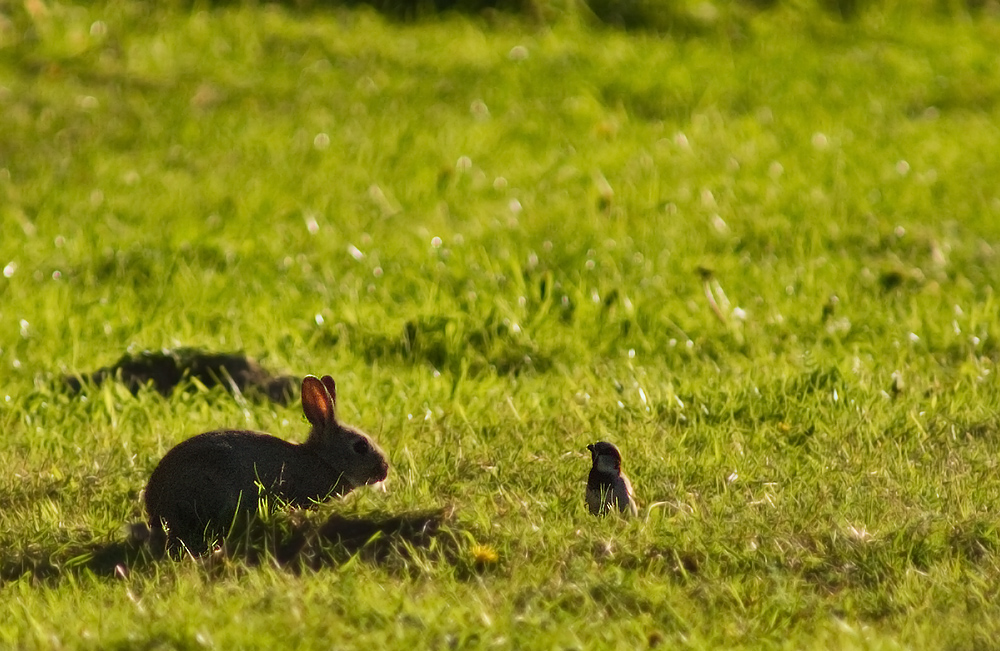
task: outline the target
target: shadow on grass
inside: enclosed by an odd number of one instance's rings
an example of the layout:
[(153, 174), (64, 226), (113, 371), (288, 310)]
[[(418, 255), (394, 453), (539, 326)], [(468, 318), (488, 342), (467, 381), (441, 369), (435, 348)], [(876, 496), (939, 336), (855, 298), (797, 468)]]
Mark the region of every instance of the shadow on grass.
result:
[[(990, 516), (952, 520), (937, 516), (929, 518), (918, 518), (887, 530), (870, 533), (865, 529), (832, 525), (827, 528), (780, 532), (756, 537), (754, 549), (734, 548), (731, 536), (722, 532), (684, 540), (682, 547), (659, 541), (647, 546), (623, 545), (612, 539), (595, 541), (590, 549), (582, 545), (576, 549), (582, 556), (589, 552), (599, 565), (621, 567), (644, 576), (658, 576), (675, 583), (708, 582), (721, 589), (733, 578), (777, 576), (796, 577), (824, 597), (849, 591), (859, 595), (875, 596), (868, 615), (877, 618), (890, 614), (883, 611), (881, 601), (888, 590), (916, 572), (927, 573), (942, 567), (952, 569), (961, 565), (993, 568), (1000, 545), (1000, 528)], [(591, 594), (597, 601), (602, 595)]]
[(240, 353), (215, 353), (193, 348), (182, 348), (157, 351), (142, 351), (138, 353), (126, 353), (114, 364), (94, 371), (63, 376), (63, 384), (71, 393), (79, 393), (87, 383), (97, 386), (108, 380), (122, 382), (134, 396), (143, 387), (150, 385), (163, 396), (168, 396), (180, 385), (195, 380), (207, 388), (221, 386), (231, 393), (238, 392), (252, 398), (265, 398), (280, 404), (289, 404), (301, 379), (290, 375), (274, 375), (254, 360)]
[[(323, 11), (339, 8), (352, 9), (366, 7), (376, 11), (389, 19), (407, 22), (436, 16), (441, 14), (452, 13), (474, 16), (482, 16), (497, 12), (502, 12), (515, 16), (520, 15), (529, 16), (536, 15), (540, 7), (547, 3), (534, 0), (277, 0), (277, 4), (289, 9), (302, 12)], [(246, 0), (212, 0), (210, 4), (221, 7), (257, 4)], [(174, 0), (168, 4), (183, 8), (195, 7), (198, 3), (193, 0)]]
[[(454, 515), (453, 509), (439, 509), (393, 515), (379, 514), (369, 517), (347, 517), (335, 514), (318, 526), (292, 513), (266, 523), (258, 522), (247, 533), (225, 543), (213, 552), (194, 559), (210, 568), (238, 561), (251, 566), (270, 564), (296, 571), (341, 565), (355, 559), (404, 571), (419, 553), (436, 554), (441, 559), (463, 568), (460, 540), (449, 527)], [(66, 576), (88, 573), (101, 577), (126, 577), (135, 572), (141, 572), (158, 562), (169, 562), (169, 556), (182, 557), (151, 546), (142, 535), (130, 535), (124, 540), (67, 545), (54, 550), (35, 547), (11, 553), (0, 560), (0, 584), (25, 578), (42, 582), (58, 581)]]
[(543, 372), (551, 367), (553, 360), (530, 339), (517, 333), (516, 327), (492, 314), (480, 325), (467, 324), (466, 319), (440, 316), (408, 320), (397, 336), (385, 335), (346, 324), (340, 324), (324, 333), (320, 343), (332, 346), (347, 345), (356, 350), (362, 350), (369, 361), (394, 361), (400, 363), (428, 363), (436, 369), (449, 371), (457, 377), (463, 374), (474, 377), (489, 369), (501, 375), (515, 375), (531, 370)]
[[(909, 522), (894, 530), (872, 534), (863, 529), (851, 529), (847, 531), (801, 532), (784, 542), (786, 551), (781, 558), (772, 558), (771, 567), (782, 567), (797, 574), (822, 594), (832, 594), (847, 590), (879, 590), (900, 580), (912, 569), (926, 573), (936, 566), (960, 563), (972, 565), (991, 564), (1000, 545), (1000, 534), (995, 523), (987, 519), (973, 518), (952, 522), (940, 517)], [(764, 549), (762, 557), (767, 558), (770, 552)]]
[[(681, 38), (693, 37), (706, 34), (720, 26), (738, 22), (735, 14), (763, 10), (779, 4), (778, 0), (745, 0), (737, 4), (736, 11), (726, 10), (722, 12), (711, 3), (671, 0), (581, 0), (577, 2), (553, 0), (278, 0), (277, 4), (301, 12), (323, 11), (339, 8), (353, 9), (367, 7), (392, 20), (408, 22), (434, 18), (441, 15), (456, 14), (490, 19), (502, 15), (544, 24), (567, 14), (577, 14), (596, 25), (603, 25), (618, 29), (665, 34)], [(211, 3), (217, 6), (230, 6), (246, 4), (246, 0), (215, 0)], [(194, 0), (174, 0), (173, 5), (180, 7), (195, 6)], [(836, 13), (839, 7), (831, 5), (827, 12)]]

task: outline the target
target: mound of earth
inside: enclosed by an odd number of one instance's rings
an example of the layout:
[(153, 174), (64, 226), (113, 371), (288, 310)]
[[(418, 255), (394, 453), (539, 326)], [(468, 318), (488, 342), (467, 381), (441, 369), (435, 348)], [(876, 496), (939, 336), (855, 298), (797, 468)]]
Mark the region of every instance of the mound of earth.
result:
[(169, 396), (178, 385), (195, 380), (207, 387), (222, 386), (232, 393), (237, 391), (249, 397), (263, 397), (284, 405), (293, 398), (300, 379), (290, 375), (274, 375), (254, 360), (241, 353), (215, 353), (193, 348), (177, 348), (125, 354), (114, 364), (89, 373), (73, 374), (64, 377), (64, 383), (72, 392), (79, 392), (87, 382), (98, 386), (108, 380), (119, 380), (135, 395), (141, 388), (150, 384), (162, 395)]

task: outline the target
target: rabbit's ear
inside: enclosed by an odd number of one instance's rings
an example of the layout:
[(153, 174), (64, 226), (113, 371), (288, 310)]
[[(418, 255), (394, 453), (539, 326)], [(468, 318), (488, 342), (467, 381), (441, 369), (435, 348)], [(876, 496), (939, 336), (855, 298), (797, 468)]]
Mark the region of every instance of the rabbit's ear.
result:
[(337, 398), (336, 393), (336, 387), (334, 379), (330, 375), (325, 375), (322, 379), (323, 384), (329, 393), (335, 408), (336, 402)]
[(302, 387), (302, 404), (305, 415), (313, 426), (321, 429), (334, 422), (334, 407), (333, 398), (323, 382), (314, 376), (309, 375), (303, 378)]

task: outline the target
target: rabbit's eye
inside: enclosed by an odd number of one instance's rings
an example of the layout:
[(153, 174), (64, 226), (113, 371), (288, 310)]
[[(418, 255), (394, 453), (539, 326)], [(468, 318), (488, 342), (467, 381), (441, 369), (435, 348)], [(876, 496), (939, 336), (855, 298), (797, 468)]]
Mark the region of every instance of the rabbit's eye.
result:
[(354, 452), (358, 455), (363, 455), (368, 453), (371, 449), (369, 442), (365, 439), (359, 439), (353, 446)]

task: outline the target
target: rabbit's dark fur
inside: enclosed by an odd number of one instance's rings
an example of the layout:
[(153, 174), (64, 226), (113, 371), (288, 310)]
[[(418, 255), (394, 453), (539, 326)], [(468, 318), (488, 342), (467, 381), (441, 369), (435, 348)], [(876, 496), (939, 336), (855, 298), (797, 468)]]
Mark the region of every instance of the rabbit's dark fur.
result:
[(152, 536), (165, 540), (171, 549), (181, 543), (194, 553), (204, 551), (209, 541), (228, 532), (233, 524), (257, 513), (261, 496), (272, 497), (296, 507), (307, 507), (335, 495), (343, 495), (358, 487), (384, 480), (389, 470), (385, 455), (365, 434), (337, 422), (335, 415), (336, 388), (332, 377), (305, 376), (302, 383), (302, 403), (305, 414), (313, 427), (308, 438), (303, 444), (295, 444), (264, 433), (241, 430), (223, 430), (204, 433), (182, 442), (168, 452), (153, 471), (145, 491), (145, 501)]

